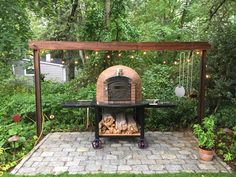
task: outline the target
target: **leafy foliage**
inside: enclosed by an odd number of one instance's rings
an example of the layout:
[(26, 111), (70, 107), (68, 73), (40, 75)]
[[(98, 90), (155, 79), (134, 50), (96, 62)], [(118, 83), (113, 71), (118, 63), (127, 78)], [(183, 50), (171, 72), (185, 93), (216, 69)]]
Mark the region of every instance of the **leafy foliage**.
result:
[(193, 127), (194, 134), (195, 134), (198, 140), (199, 146), (204, 149), (212, 149), (215, 145), (215, 134), (214, 130), (215, 126), (215, 117), (212, 115), (208, 117), (205, 117), (202, 123), (202, 125), (198, 124), (194, 124)]
[(174, 96), (173, 91), (174, 86), (175, 86), (173, 78), (171, 75), (172, 71), (172, 67), (166, 65), (162, 65), (158, 64), (160, 65), (152, 65), (149, 69), (145, 71), (142, 77), (143, 91), (143, 95), (146, 99), (150, 98), (154, 98), (162, 100), (173, 100)]
[(218, 109), (220, 110), (215, 114), (216, 118), (216, 123), (218, 127), (226, 127), (231, 128), (235, 126), (236, 126), (236, 116), (235, 118), (236, 112), (236, 108), (234, 104), (233, 105), (229, 105), (225, 104), (225, 105), (220, 108), (222, 109)]
[[(9, 117), (5, 117), (0, 119), (0, 132), (1, 130), (0, 139), (0, 150), (1, 148), (0, 157), (1, 161), (0, 162), (0, 171), (6, 171), (8, 170), (17, 164), (17, 160), (21, 158), (27, 154), (32, 148), (34, 144), (35, 140), (33, 137), (34, 137), (35, 131), (35, 126), (31, 123), (27, 123), (23, 122), (19, 123), (11, 123), (10, 119), (9, 121)], [(15, 142), (9, 142), (9, 138), (13, 136), (14, 135), (20, 136), (19, 137), (19, 141)]]
[(208, 63), (209, 67), (208, 69), (211, 74), (211, 78), (209, 81), (208, 98), (210, 101), (210, 108), (214, 110), (215, 112), (219, 109), (221, 104), (225, 102), (227, 104), (236, 104), (236, 80), (235, 82), (236, 74), (236, 52), (235, 48), (236, 38), (236, 25), (231, 26), (227, 25), (228, 26), (217, 26), (214, 33), (213, 32), (212, 41), (213, 49), (210, 54)]
[(220, 128), (217, 132), (217, 153), (223, 156), (225, 161), (232, 161), (236, 159), (236, 126), (234, 127), (233, 127), (232, 131), (228, 132), (224, 129)]
[(11, 63), (12, 59), (16, 59), (16, 57), (23, 56), (26, 52), (26, 48), (28, 40), (31, 34), (28, 16), (26, 8), (26, 3), (23, 1), (1, 1), (0, 6), (0, 37), (1, 41), (0, 46), (0, 58), (1, 62), (6, 63), (4, 64)]

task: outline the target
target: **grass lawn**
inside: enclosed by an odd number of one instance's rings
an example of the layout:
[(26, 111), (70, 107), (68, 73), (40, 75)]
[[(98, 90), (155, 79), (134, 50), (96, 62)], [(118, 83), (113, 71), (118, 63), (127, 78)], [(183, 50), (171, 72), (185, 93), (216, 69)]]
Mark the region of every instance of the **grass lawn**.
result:
[[(149, 175), (139, 174), (86, 174), (84, 175), (80, 174), (72, 175), (64, 173), (65, 174), (55, 175), (39, 175), (29, 176), (32, 177), (56, 177), (54, 176), (61, 177), (118, 177), (116, 176), (121, 177), (236, 177), (236, 173), (181, 173), (171, 174), (167, 173), (163, 174), (153, 174)], [(21, 175), (17, 175), (5, 174), (1, 177), (21, 177)]]

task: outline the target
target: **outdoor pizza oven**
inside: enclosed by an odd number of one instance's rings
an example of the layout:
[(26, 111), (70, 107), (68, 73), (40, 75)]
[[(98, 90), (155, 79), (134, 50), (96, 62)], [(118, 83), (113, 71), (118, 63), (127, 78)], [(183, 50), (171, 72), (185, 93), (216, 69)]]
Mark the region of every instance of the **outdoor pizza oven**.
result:
[(139, 137), (138, 146), (140, 148), (144, 148), (148, 146), (144, 139), (144, 119), (145, 115), (144, 112), (146, 107), (150, 108), (167, 107), (174, 107), (175, 105), (162, 102), (156, 103), (150, 102), (146, 100), (142, 100), (141, 88), (141, 80), (137, 72), (130, 68), (122, 65), (117, 65), (106, 69), (99, 76), (97, 81), (96, 90), (96, 103), (92, 100), (72, 100), (65, 104), (66, 107), (90, 107), (95, 109), (95, 138), (92, 142), (93, 148), (97, 149), (102, 148), (102, 142), (99, 137), (123, 137), (127, 136), (132, 137)]
[(96, 98), (97, 104), (124, 104), (137, 103), (141, 101), (142, 100), (141, 89), (141, 80), (137, 72), (130, 68), (122, 65), (117, 65), (108, 68), (102, 72), (98, 78), (96, 88)]

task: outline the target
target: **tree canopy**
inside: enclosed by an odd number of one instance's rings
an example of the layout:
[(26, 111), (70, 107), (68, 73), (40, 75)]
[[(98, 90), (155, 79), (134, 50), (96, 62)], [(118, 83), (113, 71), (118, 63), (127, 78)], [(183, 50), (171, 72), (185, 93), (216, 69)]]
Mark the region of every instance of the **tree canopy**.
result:
[[(44, 0), (28, 1), (30, 0), (5, 1), (1, 0), (0, 7), (0, 57), (1, 65), (10, 66), (11, 61), (20, 58), (27, 53), (27, 42), (30, 40), (58, 40), (81, 41), (209, 41), (214, 47), (208, 57), (208, 62), (209, 66), (208, 71), (212, 76), (210, 89), (208, 96), (217, 101), (212, 101), (211, 106), (213, 110), (217, 109), (221, 99), (231, 97), (234, 102), (235, 94), (235, 81), (234, 77), (236, 72), (234, 67), (235, 63), (235, 34), (236, 18), (235, 14), (236, 4), (235, 0), (128, 0), (105, 0), (101, 1), (81, 0)], [(81, 79), (88, 83), (94, 83), (99, 73), (108, 66), (119, 63), (134, 67), (141, 73), (153, 64), (160, 64), (164, 62), (171, 63), (178, 57), (177, 52), (173, 53), (165, 52), (153, 52), (146, 55), (141, 54), (137, 51), (122, 53), (123, 60), (117, 60), (118, 53), (105, 51), (95, 55), (89, 51), (57, 51), (51, 53), (56, 57), (66, 59), (66, 63), (70, 69), (70, 78), (75, 78), (74, 71), (75, 66), (74, 59), (80, 59), (77, 67), (82, 68), (85, 74), (81, 73)], [(129, 60), (130, 56), (137, 58), (137, 60)], [(87, 55), (91, 55), (90, 60), (86, 60)], [(1, 73), (6, 73), (5, 70), (1, 69)], [(109, 54), (110, 60), (106, 59)]]

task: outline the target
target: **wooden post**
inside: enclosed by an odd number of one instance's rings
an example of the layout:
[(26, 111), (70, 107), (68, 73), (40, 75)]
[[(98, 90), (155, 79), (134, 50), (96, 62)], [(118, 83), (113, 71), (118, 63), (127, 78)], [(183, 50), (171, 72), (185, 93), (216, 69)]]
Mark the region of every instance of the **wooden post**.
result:
[(35, 92), (36, 108), (36, 120), (37, 132), (37, 136), (39, 137), (42, 131), (42, 110), (41, 93), (41, 87), (40, 70), (40, 51), (35, 49), (34, 52), (34, 65), (35, 81)]
[(200, 78), (199, 99), (199, 103), (198, 118), (200, 123), (201, 123), (205, 115), (205, 87), (206, 71), (206, 50), (202, 50), (201, 54), (200, 65)]

